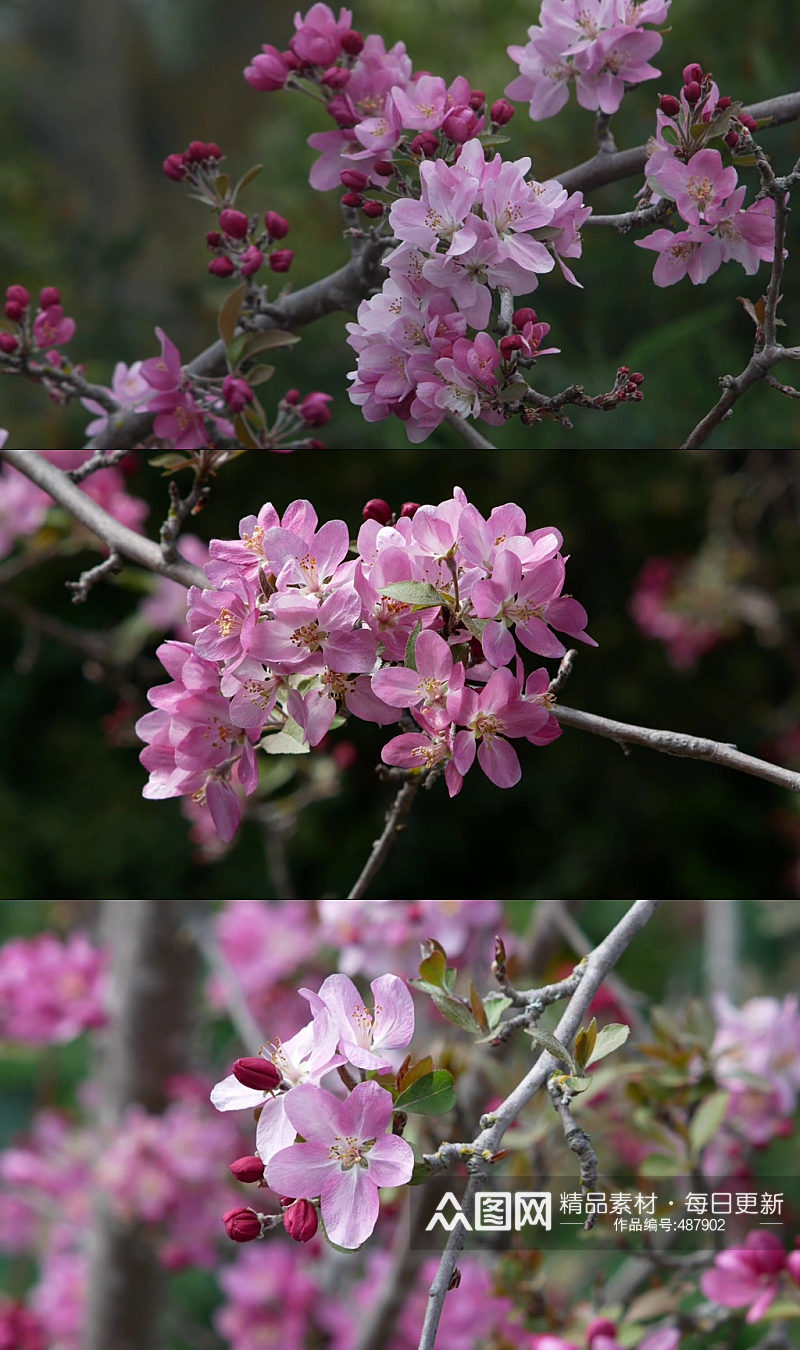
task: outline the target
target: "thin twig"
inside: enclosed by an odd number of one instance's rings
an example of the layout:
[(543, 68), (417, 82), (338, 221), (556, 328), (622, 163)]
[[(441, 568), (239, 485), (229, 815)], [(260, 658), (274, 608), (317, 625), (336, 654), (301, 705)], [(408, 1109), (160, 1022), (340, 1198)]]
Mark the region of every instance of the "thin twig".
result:
[(91, 590), (106, 576), (117, 574), (122, 570), (123, 564), (120, 556), (113, 548), (107, 558), (91, 568), (84, 571), (76, 582), (69, 581), (64, 584), (72, 593), (72, 603), (85, 603)]
[[(584, 1195), (597, 1187), (599, 1165), (589, 1134), (578, 1125), (573, 1116), (570, 1107), (571, 1094), (568, 1089), (563, 1089), (555, 1078), (551, 1078), (548, 1084), (548, 1093), (561, 1122), (567, 1144), (570, 1150), (576, 1153), (580, 1164), (580, 1184)], [(587, 1218), (583, 1228), (589, 1232), (596, 1225), (596, 1214), (592, 1213)]]
[(66, 471), (66, 476), (74, 483), (78, 484), (94, 473), (104, 468), (115, 467), (128, 453), (128, 447), (110, 452), (96, 452), (90, 459), (74, 469)]
[[(646, 924), (661, 902), (657, 900), (637, 900), (607, 936), (588, 956), (586, 969), (579, 985), (553, 1034), (563, 1044), (569, 1044), (579, 1028), (595, 994), (634, 937)], [(481, 1119), (481, 1132), (467, 1151), (468, 1182), (461, 1203), (465, 1212), (469, 1212), (479, 1183), (486, 1174), (507, 1130), (527, 1104), (546, 1083), (558, 1064), (549, 1052), (543, 1051), (523, 1080), (495, 1110)], [(458, 1257), (464, 1243), (464, 1226), (458, 1223), (449, 1235), (431, 1288), (418, 1350), (433, 1350), (439, 1323)]]
[(456, 429), (461, 437), (470, 448), (493, 450), (497, 448), (481, 434), (476, 427), (455, 413), (447, 413), (447, 422)]
[(800, 792), (800, 774), (780, 766), (740, 752), (735, 746), (681, 733), (636, 726), (560, 705), (552, 707), (552, 713), (562, 724), (616, 741), (620, 746), (637, 745), (665, 754), (715, 763), (762, 779), (795, 792)]
[(0, 457), (44, 490), (76, 519), (98, 537), (108, 548), (148, 569), (188, 586), (208, 587), (210, 583), (202, 570), (183, 560), (173, 563), (165, 563), (159, 545), (123, 525), (74, 484), (65, 473), (33, 451), (15, 450), (5, 447), (0, 449)]
[(347, 896), (348, 900), (357, 900), (363, 897), (368, 886), (383, 864), (391, 849), (399, 832), (404, 828), (404, 823), (423, 780), (421, 775), (405, 782), (398, 793), (387, 815), (384, 829), (380, 837), (374, 843), (366, 863), (354, 886)]

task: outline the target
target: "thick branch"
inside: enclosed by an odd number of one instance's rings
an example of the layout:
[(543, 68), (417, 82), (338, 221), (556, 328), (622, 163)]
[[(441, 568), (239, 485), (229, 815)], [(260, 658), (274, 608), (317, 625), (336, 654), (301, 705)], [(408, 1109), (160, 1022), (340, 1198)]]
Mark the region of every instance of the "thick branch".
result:
[(681, 733), (636, 726), (557, 704), (551, 711), (561, 724), (589, 732), (615, 741), (622, 746), (639, 745), (652, 750), (679, 757), (708, 761), (763, 779), (795, 792), (800, 792), (800, 774), (780, 766), (740, 752), (735, 746)]
[[(616, 926), (588, 957), (584, 974), (554, 1033), (562, 1044), (569, 1044), (577, 1032), (598, 989), (637, 933), (643, 928), (661, 902), (657, 900), (637, 900)], [(525, 1077), (496, 1110), (481, 1119), (482, 1131), (472, 1145), (474, 1161), (462, 1202), (465, 1211), (469, 1210), (482, 1173), (490, 1166), (479, 1158), (482, 1152), (490, 1156), (498, 1152), (505, 1133), (533, 1096), (543, 1088), (558, 1065), (550, 1052), (543, 1052)], [(444, 1302), (464, 1239), (464, 1225), (456, 1225), (449, 1236), (430, 1290), (428, 1305), (418, 1350), (433, 1350)]]
[(124, 526), (77, 487), (65, 473), (35, 452), (1, 448), (0, 457), (44, 490), (76, 519), (98, 537), (112, 551), (142, 566), (187, 586), (207, 587), (210, 583), (200, 569), (185, 561), (165, 563), (160, 546)]

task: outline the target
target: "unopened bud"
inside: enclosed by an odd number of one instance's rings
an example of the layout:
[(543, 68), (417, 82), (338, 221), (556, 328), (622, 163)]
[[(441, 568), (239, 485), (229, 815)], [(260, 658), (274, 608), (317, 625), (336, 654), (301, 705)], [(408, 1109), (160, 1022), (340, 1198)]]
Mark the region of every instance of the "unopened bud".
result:
[(537, 313), (532, 307), (522, 307), (515, 311), (512, 317), (512, 323), (515, 328), (521, 331), (527, 323), (535, 323), (537, 320)]
[(21, 322), (24, 317), (25, 311), (25, 307), (17, 301), (11, 300), (6, 303), (4, 311), (6, 318), (13, 322)]
[(384, 208), (382, 203), (373, 199), (369, 199), (363, 202), (362, 209), (364, 214), (370, 218), (378, 218), (383, 214)]
[(373, 167), (373, 173), (381, 177), (389, 177), (393, 175), (395, 171), (395, 167), (391, 161), (387, 160), (379, 160)]
[(290, 226), (288, 221), (278, 213), (272, 210), (268, 210), (264, 216), (265, 225), (271, 238), (278, 240), (283, 238), (288, 234)]
[(222, 278), (226, 278), (232, 275), (235, 269), (229, 258), (225, 257), (220, 257), (212, 260), (208, 265), (208, 271), (215, 276)]
[(399, 518), (413, 518), (420, 506), (420, 504), (416, 502), (404, 502), (399, 513)]
[(685, 85), (693, 82), (701, 83), (703, 76), (702, 67), (697, 63), (690, 63), (682, 70), (682, 78)]
[(360, 193), (355, 191), (350, 191), (341, 197), (341, 204), (350, 208), (358, 208), (362, 206), (364, 199)]
[(259, 1238), (261, 1234), (261, 1221), (257, 1213), (250, 1208), (238, 1207), (227, 1211), (222, 1220), (229, 1238), (236, 1242), (247, 1242)]
[(734, 149), (739, 144), (740, 136), (734, 131), (730, 131), (724, 138), (725, 142), (729, 148)]
[(680, 102), (678, 98), (671, 94), (665, 94), (660, 97), (659, 102), (659, 107), (662, 112), (669, 117), (674, 117), (680, 112)]
[(485, 91), (478, 89), (472, 89), (467, 105), (475, 112), (481, 112), (485, 106), (486, 98)]
[(738, 117), (739, 122), (751, 133), (757, 129), (757, 124), (756, 119), (746, 112), (741, 112)]
[(255, 245), (251, 245), (244, 251), (239, 260), (239, 269), (242, 276), (247, 277), (258, 271), (262, 265), (264, 260), (264, 255)]
[(307, 425), (316, 427), (324, 425), (330, 421), (331, 414), (327, 404), (332, 400), (332, 396), (320, 391), (316, 391), (307, 395), (303, 400), (299, 408), (300, 415)]
[(509, 101), (504, 98), (499, 98), (491, 105), (490, 116), (492, 123), (497, 126), (505, 125), (512, 119), (515, 114), (515, 110)]
[(15, 351), (19, 344), (17, 338), (11, 334), (6, 332), (0, 332), (0, 352), (9, 355)]
[(731, 98), (727, 96), (723, 96), (718, 99), (716, 107), (718, 111), (723, 111), (730, 107), (732, 102)]
[(318, 1223), (317, 1213), (314, 1205), (308, 1199), (297, 1199), (284, 1213), (283, 1220), (285, 1229), (289, 1236), (297, 1242), (307, 1243), (317, 1233)]
[(411, 141), (410, 148), (413, 155), (429, 158), (434, 156), (439, 146), (439, 141), (437, 136), (430, 132), (421, 132)]
[(322, 76), (320, 82), (321, 84), (333, 89), (342, 89), (349, 83), (351, 76), (351, 71), (345, 67), (337, 66), (332, 66), (327, 69)]
[(264, 1092), (273, 1091), (281, 1081), (281, 1077), (274, 1064), (263, 1056), (252, 1056), (238, 1059), (232, 1066), (232, 1073), (242, 1085)]
[(219, 221), (220, 227), (225, 234), (232, 238), (239, 239), (244, 239), (248, 233), (249, 225), (248, 217), (242, 212), (236, 209), (226, 208), (220, 214)]
[(393, 518), (393, 514), (391, 506), (383, 499), (370, 499), (363, 508), (362, 514), (364, 520), (375, 520), (384, 526), (390, 524)]
[(219, 231), (209, 231), (206, 236), (206, 243), (209, 248), (217, 248), (221, 246), (223, 242), (222, 236)]
[(613, 1322), (606, 1318), (599, 1317), (591, 1320), (586, 1329), (586, 1335), (587, 1345), (591, 1347), (595, 1338), (600, 1336), (612, 1338), (616, 1338), (616, 1326)]
[(701, 96), (701, 85), (696, 81), (691, 81), (684, 86), (683, 92), (687, 103), (691, 106), (695, 105), (699, 100)]
[(178, 153), (172, 153), (163, 162), (163, 172), (169, 178), (175, 181), (180, 181), (186, 177), (187, 172), (183, 154)]
[(25, 287), (19, 284), (13, 284), (6, 289), (6, 300), (16, 302), (24, 308), (28, 306), (30, 299), (29, 293)]
[(340, 177), (342, 184), (356, 192), (363, 190), (368, 185), (368, 177), (362, 171), (347, 169), (341, 172)]
[(237, 1180), (244, 1183), (249, 1183), (261, 1180), (264, 1174), (264, 1164), (260, 1158), (255, 1155), (249, 1155), (239, 1158), (230, 1164), (230, 1171)]
[(342, 34), (340, 41), (342, 51), (351, 56), (357, 56), (362, 50), (364, 46), (364, 39), (361, 33), (356, 30), (348, 30)]
[(294, 255), (293, 250), (277, 250), (269, 254), (269, 264), (272, 271), (280, 273), (289, 271)]

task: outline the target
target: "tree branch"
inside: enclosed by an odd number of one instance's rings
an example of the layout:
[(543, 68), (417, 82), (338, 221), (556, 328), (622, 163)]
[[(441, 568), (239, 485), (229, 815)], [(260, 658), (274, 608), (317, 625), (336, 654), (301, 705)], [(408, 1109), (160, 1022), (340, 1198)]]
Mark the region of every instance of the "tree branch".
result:
[(495, 450), (497, 448), (481, 434), (479, 430), (471, 423), (456, 414), (448, 413), (446, 419), (450, 425), (454, 427), (465, 442), (471, 448)]
[(110, 550), (142, 566), (187, 586), (208, 587), (210, 583), (202, 570), (183, 560), (173, 563), (166, 563), (159, 545), (123, 525), (79, 489), (65, 473), (35, 452), (0, 448), (0, 457), (44, 490), (76, 519), (99, 538)]
[[(589, 954), (583, 976), (554, 1032), (560, 1043), (568, 1045), (577, 1032), (598, 989), (637, 933), (644, 927), (661, 902), (657, 900), (637, 900), (602, 942)], [(493, 1156), (497, 1152), (507, 1130), (534, 1095), (543, 1088), (558, 1065), (552, 1055), (545, 1051), (540, 1055), (527, 1075), (496, 1110), (481, 1118), (481, 1132), (470, 1147), (472, 1155), (467, 1165), (470, 1173), (461, 1207), (468, 1212), (480, 1181), (490, 1165), (481, 1155)], [(419, 1344), (419, 1350), (433, 1350), (446, 1295), (450, 1287), (458, 1255), (464, 1244), (464, 1228), (459, 1223), (450, 1233), (430, 1290), (428, 1305)]]
[(800, 774), (780, 766), (740, 752), (735, 746), (681, 733), (636, 726), (557, 704), (551, 711), (561, 724), (583, 730), (617, 742), (620, 746), (639, 745), (652, 750), (678, 757), (707, 761), (757, 777), (795, 792), (800, 792)]
[(409, 813), (417, 793), (423, 781), (421, 777), (407, 780), (399, 791), (387, 815), (385, 827), (379, 839), (375, 841), (368, 859), (354, 886), (347, 896), (349, 900), (362, 899), (372, 878), (376, 875), (389, 853), (398, 833), (404, 826), (405, 818)]

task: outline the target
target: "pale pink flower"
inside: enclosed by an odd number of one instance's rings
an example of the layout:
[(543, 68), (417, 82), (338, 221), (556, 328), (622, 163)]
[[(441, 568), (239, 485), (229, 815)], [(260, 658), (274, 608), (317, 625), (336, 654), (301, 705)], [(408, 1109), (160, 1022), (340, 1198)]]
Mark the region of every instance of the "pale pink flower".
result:
[(780, 1276), (786, 1264), (786, 1252), (776, 1236), (757, 1229), (748, 1234), (742, 1247), (723, 1251), (715, 1256), (713, 1267), (702, 1274), (700, 1282), (703, 1293), (714, 1302), (726, 1307), (737, 1308), (749, 1307), (745, 1320), (750, 1324), (759, 1321), (765, 1314), (776, 1297), (781, 1283)]
[(75, 321), (71, 318), (64, 316), (61, 305), (53, 305), (39, 312), (34, 320), (33, 327), (33, 336), (39, 348), (44, 348), (61, 345), (70, 341), (74, 335), (76, 327)]
[(298, 11), (294, 17), (295, 33), (290, 44), (292, 52), (304, 63), (326, 67), (334, 63), (340, 54), (342, 36), (351, 28), (352, 12), (341, 8), (338, 21), (329, 6), (323, 3), (315, 3), (303, 17)]
[(694, 285), (703, 284), (723, 262), (723, 247), (721, 241), (712, 233), (700, 226), (690, 226), (687, 230), (678, 233), (662, 228), (635, 242), (637, 246), (656, 251), (659, 255), (654, 268), (653, 281), (659, 288), (674, 284), (687, 275)]
[(387, 974), (372, 981), (370, 985), (374, 1002), (374, 1013), (370, 1012), (352, 981), (345, 974), (335, 974), (326, 978), (317, 993), (304, 989), (299, 990), (318, 1014), (327, 1009), (339, 1034), (338, 1050), (357, 1068), (387, 1072), (393, 1065), (379, 1052), (408, 1047), (414, 1032), (414, 1010), (412, 998), (404, 982), (395, 975)]
[[(732, 166), (723, 167), (722, 156), (718, 150), (703, 148), (685, 164), (674, 155), (665, 160), (657, 173), (649, 172), (661, 194), (675, 200), (679, 214), (689, 225), (714, 225), (726, 215), (725, 202), (737, 186), (737, 172)], [(740, 200), (734, 208), (739, 210)]]
[(282, 1150), (273, 1157), (265, 1170), (268, 1184), (280, 1193), (310, 1199), (318, 1197), (327, 1235), (334, 1244), (350, 1249), (359, 1247), (373, 1232), (379, 1213), (378, 1187), (403, 1185), (410, 1180), (415, 1158), (409, 1143), (395, 1135), (385, 1133), (392, 1122), (393, 1104), (392, 1095), (373, 1081), (359, 1082), (344, 1102), (323, 1089), (307, 1085), (297, 1088), (286, 1103), (287, 1116), (305, 1141)]

